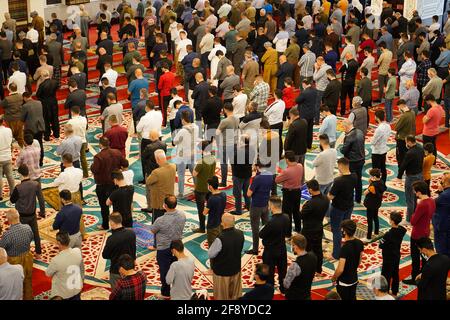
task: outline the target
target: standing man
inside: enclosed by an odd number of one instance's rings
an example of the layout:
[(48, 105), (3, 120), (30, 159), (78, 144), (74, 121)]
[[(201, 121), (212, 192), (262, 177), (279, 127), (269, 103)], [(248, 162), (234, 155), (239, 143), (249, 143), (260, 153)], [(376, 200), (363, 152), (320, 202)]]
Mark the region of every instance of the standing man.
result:
[(175, 261), (171, 251), (171, 242), (177, 240), (181, 240), (183, 236), (183, 231), (187, 217), (183, 211), (176, 209), (177, 205), (177, 198), (173, 195), (167, 195), (164, 200), (163, 208), (165, 213), (155, 220), (149, 230), (155, 235), (156, 247), (157, 251), (156, 258), (159, 268), (161, 283), (161, 296), (164, 298), (170, 298), (171, 290), (170, 286), (166, 281), (166, 277), (171, 265)]
[(122, 172), (118, 171), (113, 171), (111, 174), (113, 182), (117, 188), (111, 193), (106, 202), (106, 205), (113, 207), (113, 212), (117, 212), (121, 214), (122, 218), (122, 223), (124, 227), (129, 228), (133, 228), (133, 219), (132, 214), (133, 208), (133, 204), (134, 186), (130, 185), (127, 185)]
[(219, 300), (237, 300), (242, 294), (241, 265), (241, 254), (244, 243), (244, 235), (242, 231), (235, 228), (235, 219), (233, 215), (226, 213), (222, 216), (222, 231), (208, 250), (208, 256), (210, 260), (213, 273), (213, 279), (214, 299)]
[(45, 272), (47, 276), (52, 278), (51, 297), (59, 296), (64, 300), (81, 300), (81, 292), (83, 288), (84, 276), (84, 265), (82, 255), (80, 248), (73, 248), (69, 247), (70, 241), (69, 233), (60, 231), (56, 235), (56, 240), (59, 252), (50, 262)]
[(294, 107), (289, 110), (289, 126), (287, 134), (285, 139), (284, 148), (285, 152), (289, 150), (293, 151), (296, 157), (296, 161), (304, 166), (305, 159), (305, 155), (307, 150), (307, 144), (308, 124), (306, 120), (300, 117), (298, 107)]
[(306, 251), (313, 251), (317, 258), (317, 266), (315, 270), (318, 274), (322, 274), (323, 253), (322, 249), (323, 229), (323, 221), (325, 216), (329, 209), (329, 200), (326, 195), (322, 194), (320, 190), (320, 186), (317, 180), (313, 179), (314, 180), (307, 181), (306, 184), (308, 191), (311, 195), (311, 199), (304, 203), (300, 213), (300, 217), (303, 223), (302, 233), (305, 237), (307, 241)]
[(439, 185), (439, 195), (435, 200), (436, 206), (436, 210), (433, 216), (433, 220), (432, 220), (434, 232), (434, 237), (435, 245), (437, 253), (446, 255), (450, 257), (450, 189), (450, 174), (448, 172), (442, 176), (441, 181)]
[(24, 147), (23, 128), (24, 124), (21, 118), (22, 114), (22, 109), (23, 101), (22, 94), (17, 92), (17, 86), (14, 82), (9, 84), (8, 88), (10, 93), (4, 100), (0, 102), (0, 107), (2, 107), (4, 111), (4, 119), (12, 131), (12, 134), (14, 138), (18, 143), (20, 147)]
[(12, 155), (12, 145), (13, 137), (12, 132), (10, 128), (4, 126), (3, 116), (0, 116), (0, 199), (3, 199), (3, 173), (6, 177), (8, 182), (9, 190), (10, 197), (15, 186), (15, 181), (13, 176)]
[(416, 143), (416, 139), (414, 135), (408, 135), (405, 139), (407, 149), (408, 149), (402, 162), (399, 168), (397, 179), (393, 180), (400, 183), (404, 173), (406, 173), (406, 177), (404, 186), (405, 190), (405, 197), (407, 208), (407, 222), (411, 222), (411, 217), (416, 207), (416, 198), (412, 187), (415, 181), (423, 181), (423, 173), (422, 169), (423, 165), (424, 152), (423, 147)]
[(342, 86), (341, 82), (336, 78), (336, 73), (332, 70), (328, 69), (326, 72), (329, 82), (324, 91), (322, 99), (324, 105), (328, 106), (329, 109), (332, 114), (336, 115)]
[(285, 158), (287, 166), (281, 173), (276, 176), (275, 181), (278, 184), (282, 184), (283, 201), (282, 202), (282, 212), (288, 215), (290, 220), (289, 231), (289, 238), (292, 234), (292, 222), (294, 221), (295, 225), (294, 232), (300, 233), (302, 228), (301, 223), (299, 210), (301, 198), (301, 188), (303, 184), (304, 170), (303, 165), (297, 162), (295, 154), (293, 151), (289, 150), (285, 152)]
[(28, 131), (33, 134), (33, 138), (38, 141), (41, 149), (40, 166), (44, 165), (43, 164), (44, 151), (43, 144), (43, 134), (45, 130), (45, 124), (43, 114), (43, 107), (41, 102), (36, 100), (32, 99), (32, 92), (26, 92), (22, 95), (24, 103), (22, 107), (22, 119), (21, 119), (24, 124), (24, 131)]
[(430, 107), (423, 118), (423, 144), (432, 143), (434, 148), (434, 155), (437, 159), (437, 150), (436, 139), (439, 133), (439, 127), (441, 121), (444, 116), (444, 112), (440, 104), (436, 103), (436, 98), (430, 94), (425, 97), (425, 101)]
[(408, 135), (415, 135), (416, 132), (415, 127), (415, 121), (416, 117), (414, 111), (409, 108), (404, 100), (400, 99), (397, 103), (398, 108), (401, 113), (400, 117), (395, 125), (396, 137), (396, 158), (399, 169), (408, 150), (406, 146), (406, 140), (405, 140)]
[(50, 136), (53, 132), (54, 139), (58, 139), (60, 135), (60, 129), (58, 113), (58, 102), (56, 97), (56, 93), (59, 88), (59, 83), (55, 79), (51, 79), (48, 71), (44, 70), (42, 76), (44, 79), (36, 93), (36, 96), (40, 102), (41, 101), (43, 108), (43, 113), (45, 124), (44, 141), (50, 141)]
[(332, 67), (327, 64), (322, 56), (319, 56), (316, 61), (314, 66), (315, 70), (313, 75), (313, 79), (316, 85), (317, 92), (317, 96), (315, 110), (315, 116), (314, 120), (315, 124), (318, 124), (320, 119), (320, 108), (325, 91), (330, 81), (327, 75), (327, 71), (330, 70), (332, 71)]
[(375, 120), (378, 125), (373, 136), (371, 143), (372, 153), (371, 157), (372, 161), (372, 168), (377, 168), (381, 170), (382, 175), (382, 179), (385, 185), (387, 180), (386, 161), (386, 156), (389, 149), (388, 145), (387, 145), (389, 137), (390, 137), (391, 129), (390, 125), (385, 121), (385, 112), (382, 110), (377, 110), (375, 113)]
[(123, 227), (121, 214), (117, 212), (113, 212), (108, 216), (109, 226), (111, 229), (111, 236), (107, 237), (106, 243), (102, 252), (102, 258), (110, 260), (109, 279), (112, 291), (114, 290), (117, 282), (121, 277), (119, 271), (120, 267), (119, 262), (122, 255), (126, 254), (130, 255), (134, 259), (136, 259), (136, 235), (134, 230)]
[(359, 68), (359, 65), (351, 53), (346, 53), (346, 61), (339, 70), (342, 75), (341, 103), (341, 109), (340, 113), (342, 117), (346, 114), (347, 96), (351, 102), (354, 96), (356, 76)]
[(379, 55), (377, 62), (378, 68), (378, 88), (379, 92), (378, 99), (373, 102), (381, 102), (382, 98), (383, 98), (384, 88), (386, 86), (388, 79), (388, 72), (390, 65), (392, 61), (393, 53), (387, 47), (385, 42), (383, 42), (378, 45), (381, 51), (380, 57)]
[(315, 171), (315, 179), (318, 181), (320, 190), (322, 194), (327, 195), (332, 185), (334, 177), (334, 170), (337, 159), (337, 150), (330, 146), (328, 135), (322, 133), (319, 137), (320, 147), (322, 151), (317, 155), (313, 162), (313, 166)]
[(98, 198), (102, 216), (102, 225), (97, 227), (102, 230), (108, 230), (109, 228), (108, 219), (110, 214), (109, 207), (106, 202), (114, 188), (114, 183), (112, 179), (111, 174), (113, 171), (118, 170), (123, 166), (125, 166), (125, 160), (119, 150), (111, 149), (109, 140), (105, 137), (101, 137), (99, 142), (100, 152), (94, 156), (94, 160), (91, 166), (91, 170), (93, 174), (96, 185), (96, 194)]
[(271, 196), (269, 200), (269, 209), (272, 215), (272, 217), (260, 231), (259, 236), (262, 240), (264, 250), (262, 255), (263, 263), (269, 266), (269, 273), (268, 282), (274, 286), (274, 281), (275, 267), (277, 268), (278, 274), (280, 292), (285, 293), (283, 282), (287, 271), (287, 252), (285, 242), (285, 238), (289, 237), (290, 235), (291, 224), (287, 215), (283, 213), (281, 199), (276, 196)]
[(309, 80), (302, 80), (302, 86), (303, 90), (297, 98), (296, 97), (297, 108), (300, 113), (300, 117), (306, 120), (308, 125), (308, 129), (306, 138), (307, 144), (307, 149), (312, 149), (313, 133), (314, 119), (315, 115), (316, 101), (318, 97), (317, 89), (312, 87), (312, 82)]

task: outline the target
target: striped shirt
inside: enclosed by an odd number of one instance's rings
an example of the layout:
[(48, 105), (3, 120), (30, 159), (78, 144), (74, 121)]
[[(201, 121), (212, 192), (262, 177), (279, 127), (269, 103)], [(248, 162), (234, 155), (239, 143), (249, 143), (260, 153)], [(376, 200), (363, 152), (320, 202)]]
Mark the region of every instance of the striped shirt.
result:
[(33, 145), (25, 147), (21, 152), (18, 157), (16, 161), (16, 166), (18, 167), (23, 164), (26, 164), (29, 170), (29, 176), (31, 180), (38, 180), (41, 176), (41, 171), (39, 163), (40, 159), (40, 148)]

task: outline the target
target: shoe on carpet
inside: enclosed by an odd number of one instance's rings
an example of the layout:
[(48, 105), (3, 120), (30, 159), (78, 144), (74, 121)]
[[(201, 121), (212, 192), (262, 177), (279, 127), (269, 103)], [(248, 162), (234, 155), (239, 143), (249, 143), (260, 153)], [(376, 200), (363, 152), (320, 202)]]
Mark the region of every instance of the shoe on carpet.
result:
[(197, 228), (193, 230), (192, 231), (192, 232), (197, 233), (205, 233), (205, 229)]
[(152, 209), (142, 208), (141, 207), (141, 212), (151, 213), (152, 211)]
[(230, 212), (230, 214), (235, 215), (242, 215), (242, 212), (239, 212), (235, 210), (234, 210)]
[(411, 278), (407, 279), (404, 279), (402, 282), (408, 285), (412, 285), (417, 286), (417, 284), (415, 280)]
[(247, 250), (246, 249), (245, 254), (256, 255), (258, 255), (258, 252), (256, 251), (251, 250)]

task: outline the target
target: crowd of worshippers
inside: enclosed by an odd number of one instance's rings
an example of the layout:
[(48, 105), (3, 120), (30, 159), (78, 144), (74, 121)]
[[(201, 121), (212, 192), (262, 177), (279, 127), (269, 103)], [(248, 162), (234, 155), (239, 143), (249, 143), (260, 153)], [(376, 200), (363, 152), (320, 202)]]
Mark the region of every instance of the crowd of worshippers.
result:
[[(192, 232), (206, 234), (215, 299), (273, 299), (275, 288), (287, 299), (310, 299), (313, 279), (324, 279), (322, 242), (326, 220), (331, 225), (332, 251), (324, 256), (336, 266), (331, 281), (336, 287), (326, 299), (356, 300), (359, 266), (364, 257), (364, 245), (377, 241), (382, 253), (381, 275), (374, 278), (370, 285), (377, 299), (392, 299), (399, 294), (399, 271), (406, 228), (412, 228), (410, 239), (411, 276), (402, 282), (418, 287), (418, 299), (445, 300), (450, 247), (450, 173), (440, 177), (438, 192), (431, 194), (431, 171), (437, 160), (436, 139), (443, 116), (448, 129), (450, 102), (450, 18), (441, 29), (438, 17), (427, 27), (415, 10), (410, 21), (384, 1), (379, 27), (370, 8), (357, 1), (213, 1), (141, 0), (135, 9), (125, 0), (111, 12), (103, 2), (94, 18), (81, 6), (79, 21), (70, 33), (55, 13), (47, 23), (34, 11), (27, 32), (16, 32), (16, 22), (6, 13), (0, 36), (2, 76), (0, 132), (0, 199), (8, 198), (15, 208), (6, 212), (9, 227), (0, 238), (0, 299), (32, 299), (33, 259), (41, 259), (42, 250), (37, 222), (48, 214), (41, 183), (42, 169), (45, 162), (44, 141), (60, 142), (55, 152), (61, 157), (61, 174), (48, 185), (61, 203), (53, 224), (59, 253), (49, 264), (45, 274), (52, 278), (51, 298), (79, 300), (85, 276), (81, 246), (87, 237), (83, 217), (83, 180), (92, 175), (101, 212), (100, 230), (111, 231), (101, 256), (111, 261), (109, 272), (112, 299), (143, 299), (146, 295), (146, 275), (135, 268), (136, 238), (133, 228), (134, 171), (130, 170), (126, 147), (130, 129), (124, 123), (124, 106), (118, 96), (120, 75), (114, 68), (113, 23), (118, 22), (118, 34), (133, 122), (131, 129), (139, 140), (143, 181), (148, 201), (140, 208), (151, 216), (151, 230), (156, 242), (147, 249), (156, 251), (163, 299), (205, 299), (210, 294), (192, 290), (195, 262), (185, 251), (182, 239), (187, 216), (176, 204), (185, 200), (186, 168), (193, 175), (195, 201), (198, 212), (198, 228)], [(255, 286), (242, 296), (241, 256), (244, 249), (244, 233), (235, 227), (235, 219), (248, 212), (253, 242), (245, 254), (262, 255), (262, 263), (255, 266)], [(390, 231), (380, 234), (379, 210), (390, 182), (403, 187), (407, 210), (389, 212)], [(103, 134), (98, 141), (100, 151), (88, 162), (89, 142), (87, 138), (88, 118), (101, 118)], [(398, 176), (389, 180), (386, 164), (391, 128), (395, 130)], [(70, 118), (64, 126), (64, 139), (60, 139), (59, 98), (63, 75), (68, 81), (69, 92), (63, 104)], [(361, 240), (355, 237), (358, 226), (351, 218), (355, 204), (366, 207), (367, 235)], [(100, 116), (86, 106), (86, 88), (99, 85)], [(98, 30), (95, 44), (96, 68), (88, 68), (91, 28)], [(313, 153), (314, 178), (305, 182), (305, 155)], [(423, 145), (416, 142), (416, 116), (423, 112)], [(225, 187), (232, 187), (234, 210), (227, 212)], [(375, 132), (368, 138), (370, 108), (375, 114)], [(153, 73), (157, 102), (153, 99), (147, 73)], [(337, 115), (339, 109), (345, 135), (339, 139)], [(88, 79), (94, 69), (100, 72), (98, 84)], [(288, 264), (287, 245), (291, 245), (295, 260)], [(372, 88), (372, 71), (377, 70), (378, 88)], [(3, 174), (9, 185), (9, 198), (3, 192)], [(367, 187), (362, 177), (367, 164), (370, 168)], [(65, 285), (73, 273), (78, 279), (72, 287)], [(64, 41), (70, 42), (70, 58), (64, 54)], [(311, 198), (302, 202), (301, 191), (304, 186)], [(13, 164), (12, 144), (20, 151)], [(170, 128), (169, 139), (162, 138), (164, 128)], [(365, 142), (372, 149), (368, 160), (365, 153)], [(17, 170), (21, 181), (17, 185), (12, 172)], [(319, 129), (319, 137), (313, 138), (314, 125)], [(216, 163), (220, 163), (220, 176), (216, 177)]]

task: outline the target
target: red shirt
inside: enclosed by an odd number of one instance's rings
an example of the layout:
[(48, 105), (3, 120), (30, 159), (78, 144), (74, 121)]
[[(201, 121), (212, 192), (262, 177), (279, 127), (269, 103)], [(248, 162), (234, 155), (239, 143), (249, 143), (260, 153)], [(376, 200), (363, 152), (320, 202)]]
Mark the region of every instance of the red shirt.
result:
[(439, 126), (440, 122), (444, 115), (444, 111), (440, 105), (436, 105), (428, 110), (426, 116), (429, 120), (423, 125), (423, 135), (430, 136), (435, 136), (439, 134)]
[(413, 227), (411, 235), (411, 238), (417, 240), (423, 237), (429, 237), (430, 233), (430, 224), (431, 220), (436, 208), (434, 199), (428, 198), (429, 199), (419, 200), (418, 201), (416, 209), (411, 218), (411, 223)]
[(371, 47), (373, 51), (374, 50), (376, 49), (376, 45), (374, 41), (371, 39), (367, 39), (360, 44), (360, 48), (363, 49), (359, 52), (358, 53), (358, 63), (361, 65), (365, 58), (366, 58), (364, 54), (364, 48), (369, 47)]
[(128, 129), (122, 126), (118, 125), (115, 125), (109, 129), (104, 135), (104, 136), (108, 138), (110, 142), (110, 148), (119, 150), (124, 158), (126, 155), (125, 151), (125, 147), (128, 136)]
[(169, 72), (164, 73), (160, 78), (158, 83), (158, 87), (161, 96), (170, 96), (170, 91), (174, 86), (175, 88), (175, 74), (169, 71)]
[(285, 105), (286, 109), (290, 109), (297, 104), (295, 102), (294, 88), (292, 87), (287, 87), (283, 89), (282, 94), (282, 98), (285, 103)]

